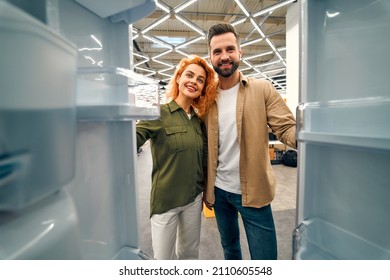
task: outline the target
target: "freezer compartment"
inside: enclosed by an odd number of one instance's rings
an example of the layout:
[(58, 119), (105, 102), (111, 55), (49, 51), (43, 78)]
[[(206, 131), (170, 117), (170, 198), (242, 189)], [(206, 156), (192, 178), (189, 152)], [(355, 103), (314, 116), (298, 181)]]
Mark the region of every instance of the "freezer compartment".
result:
[(20, 209), (56, 191), (74, 176), (74, 165), (76, 120), (75, 97), (77, 52), (74, 46), (42, 23), (14, 6), (0, 0), (0, 73), (0, 83), (1, 87), (0, 98), (0, 210), (13, 210)]
[(94, 120), (109, 120), (113, 121), (118, 120), (133, 120), (158, 117), (160, 113), (160, 106), (159, 87), (158, 82), (127, 69), (116, 67), (86, 67), (79, 69), (78, 76), (77, 115), (78, 119), (83, 121)]

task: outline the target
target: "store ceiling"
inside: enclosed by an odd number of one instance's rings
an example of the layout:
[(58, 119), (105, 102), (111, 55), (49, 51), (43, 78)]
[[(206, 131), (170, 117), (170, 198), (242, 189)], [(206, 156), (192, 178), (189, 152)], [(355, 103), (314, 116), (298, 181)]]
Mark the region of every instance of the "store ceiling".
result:
[(207, 58), (208, 49), (206, 36), (209, 26), (215, 23), (226, 22), (233, 24), (240, 34), (240, 40), (243, 53), (240, 69), (245, 75), (271, 80), (279, 92), (284, 94), (286, 87), (286, 22), (285, 18), (287, 9), (295, 1), (289, 0), (184, 0), (156, 0), (157, 6), (156, 10), (147, 17), (133, 24), (132, 28), (134, 61), (135, 71), (146, 76), (159, 80), (163, 83), (168, 81), (173, 74), (176, 66), (183, 57), (192, 54)]

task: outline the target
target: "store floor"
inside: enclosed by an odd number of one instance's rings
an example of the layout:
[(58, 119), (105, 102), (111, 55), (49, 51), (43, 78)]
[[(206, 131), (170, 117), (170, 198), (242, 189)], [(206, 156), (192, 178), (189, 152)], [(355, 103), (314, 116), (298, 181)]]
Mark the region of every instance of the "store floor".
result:
[[(292, 233), (295, 227), (296, 196), (297, 174), (297, 168), (289, 167), (279, 164), (273, 166), (277, 182), (275, 198), (271, 205), (272, 206), (277, 234), (278, 248), (278, 259), (283, 260), (292, 260)], [(143, 146), (143, 150), (139, 155), (137, 159), (139, 208), (140, 238), (140, 246), (141, 250), (151, 256), (153, 256), (153, 252), (151, 242), (151, 236), (149, 216), (149, 203), (151, 184), (151, 172), (152, 164), (150, 148), (148, 142)], [(206, 218), (202, 213), (200, 252), (200, 259), (205, 260), (223, 260), (223, 253), (216, 224), (215, 217)], [(242, 247), (243, 258), (247, 260), (251, 259), (250, 258), (244, 229), (240, 218), (241, 243)]]

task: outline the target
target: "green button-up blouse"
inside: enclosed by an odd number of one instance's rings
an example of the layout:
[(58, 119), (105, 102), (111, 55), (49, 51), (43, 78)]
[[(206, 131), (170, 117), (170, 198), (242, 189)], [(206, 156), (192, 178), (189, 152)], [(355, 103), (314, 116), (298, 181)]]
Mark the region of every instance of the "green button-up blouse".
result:
[(202, 128), (203, 125), (193, 111), (190, 120), (185, 111), (173, 100), (170, 103), (161, 105), (161, 117), (156, 120), (139, 121), (136, 126), (137, 138), (137, 148), (143, 145), (146, 141), (150, 139), (151, 150), (153, 163), (152, 174), (152, 188), (150, 202), (150, 216), (164, 213), (171, 209), (191, 203), (203, 191), (204, 185), (204, 179), (203, 168), (206, 161), (206, 138)]

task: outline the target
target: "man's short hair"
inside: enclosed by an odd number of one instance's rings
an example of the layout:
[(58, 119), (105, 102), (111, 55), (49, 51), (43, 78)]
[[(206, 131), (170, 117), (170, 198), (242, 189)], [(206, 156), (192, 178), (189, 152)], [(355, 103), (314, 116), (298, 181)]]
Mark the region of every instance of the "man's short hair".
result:
[(213, 25), (209, 28), (209, 29), (207, 37), (208, 41), (208, 46), (210, 50), (210, 44), (212, 37), (216, 36), (214, 35), (219, 35), (231, 32), (232, 33), (235, 35), (238, 47), (240, 46), (239, 41), (239, 35), (236, 31), (233, 25), (232, 25), (228, 23), (221, 23)]

